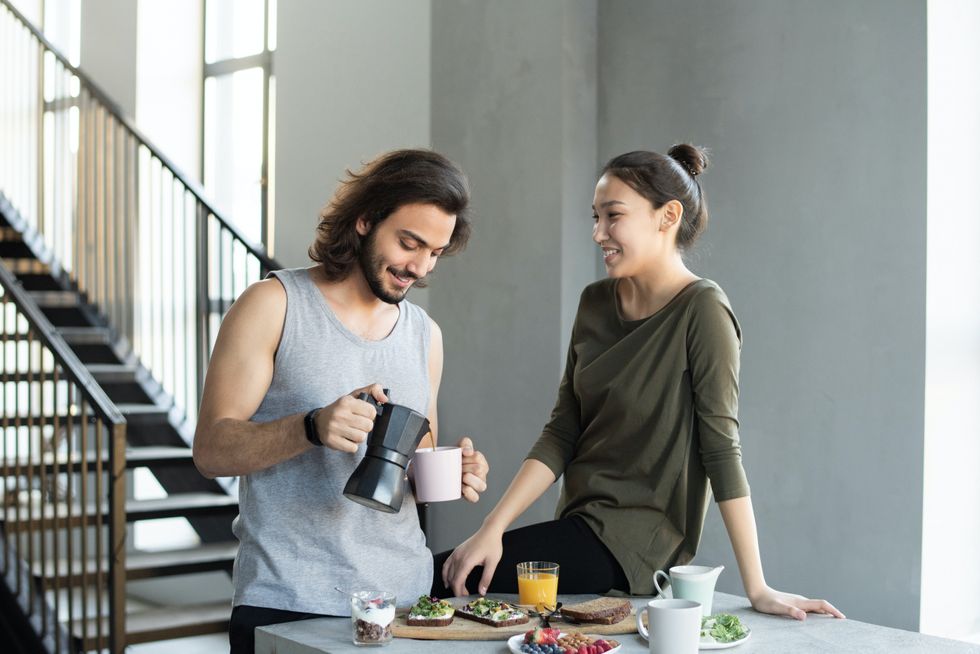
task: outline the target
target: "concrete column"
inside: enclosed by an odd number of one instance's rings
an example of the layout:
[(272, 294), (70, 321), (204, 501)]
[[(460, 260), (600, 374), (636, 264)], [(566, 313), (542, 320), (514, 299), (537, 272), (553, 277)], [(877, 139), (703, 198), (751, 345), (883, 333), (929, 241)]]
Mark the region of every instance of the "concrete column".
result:
[[(548, 418), (563, 368), (567, 336), (581, 289), (595, 278), (597, 255), (591, 241), (591, 205), (596, 163), (595, 47), (596, 3), (592, 1), (437, 1), (432, 4), (432, 145), (459, 163), (471, 178), (475, 226), (469, 249), (457, 257), (440, 262), (430, 290), (430, 313), (444, 330), (445, 366), (440, 402), (441, 443), (455, 442), (461, 434), (471, 435), (492, 464), (491, 487), (477, 507), (458, 502), (431, 505), (430, 545), (435, 551), (452, 547), (473, 532), (501, 495)], [(528, 511), (519, 524), (551, 519), (556, 499), (554, 490)]]

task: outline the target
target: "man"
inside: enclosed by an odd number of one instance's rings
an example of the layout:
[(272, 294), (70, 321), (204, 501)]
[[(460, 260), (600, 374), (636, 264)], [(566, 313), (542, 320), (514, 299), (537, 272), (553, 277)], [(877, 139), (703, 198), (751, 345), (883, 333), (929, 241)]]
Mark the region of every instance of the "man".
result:
[[(430, 591), (433, 559), (426, 545), (410, 490), (400, 512), (391, 515), (367, 508), (342, 496), (343, 486), (363, 455), (376, 412), (372, 404), (356, 398), (363, 391), (382, 403), (389, 400), (381, 388), (389, 388), (393, 401), (428, 415), (433, 445), (437, 434), (436, 402), (443, 364), (442, 335), (437, 325), (418, 307), (403, 300), (412, 285), (422, 285), (440, 257), (462, 250), (470, 232), (467, 185), (463, 174), (444, 157), (426, 150), (405, 150), (385, 154), (344, 180), (321, 216), (310, 254), (317, 266), (277, 272), (247, 288), (223, 321), (208, 370), (194, 445), (194, 462), (205, 477), (240, 476), (240, 514), (232, 526), (241, 543), (234, 570), (235, 593), (230, 632), (232, 652), (253, 652), (254, 627), (324, 615), (350, 615), (349, 599), (333, 588), (393, 591), (402, 605)], [(486, 488), (487, 462), (467, 438), (463, 438), (462, 494), (473, 503)]]

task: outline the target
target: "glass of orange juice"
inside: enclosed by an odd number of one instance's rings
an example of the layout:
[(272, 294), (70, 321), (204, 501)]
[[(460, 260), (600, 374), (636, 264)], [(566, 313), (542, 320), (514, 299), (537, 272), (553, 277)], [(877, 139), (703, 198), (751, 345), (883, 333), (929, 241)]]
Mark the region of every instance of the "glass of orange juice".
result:
[(519, 604), (533, 606), (540, 611), (545, 607), (555, 608), (557, 601), (557, 596), (559, 564), (551, 562), (530, 561), (518, 563), (517, 570), (519, 597)]

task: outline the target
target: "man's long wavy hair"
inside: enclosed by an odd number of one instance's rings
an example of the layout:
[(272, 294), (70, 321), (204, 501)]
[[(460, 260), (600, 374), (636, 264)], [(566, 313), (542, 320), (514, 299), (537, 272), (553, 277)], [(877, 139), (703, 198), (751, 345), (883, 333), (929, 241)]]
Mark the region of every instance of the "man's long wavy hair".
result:
[[(321, 264), (327, 278), (333, 282), (345, 279), (359, 260), (364, 241), (377, 225), (402, 206), (415, 203), (435, 205), (447, 213), (456, 216), (456, 223), (449, 243), (441, 256), (456, 254), (464, 248), (470, 236), (471, 226), (468, 209), (469, 193), (466, 177), (458, 167), (440, 154), (425, 149), (406, 149), (383, 154), (356, 172), (349, 170), (329, 204), (321, 211), (315, 240), (309, 249), (310, 259)], [(362, 216), (370, 226), (368, 236), (358, 234), (355, 223)]]

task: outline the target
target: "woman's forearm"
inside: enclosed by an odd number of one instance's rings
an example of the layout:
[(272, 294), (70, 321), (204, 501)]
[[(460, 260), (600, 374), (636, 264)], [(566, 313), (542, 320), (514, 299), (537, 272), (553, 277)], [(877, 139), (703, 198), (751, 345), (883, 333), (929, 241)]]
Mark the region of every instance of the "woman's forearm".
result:
[(730, 539), (747, 597), (751, 598), (766, 588), (759, 547), (757, 530), (750, 496), (738, 498), (719, 502), (718, 505)]
[(515, 520), (556, 481), (556, 477), (549, 467), (536, 459), (529, 459), (524, 462), (501, 499), (484, 520), (484, 528), (498, 532), (502, 534), (509, 526)]

